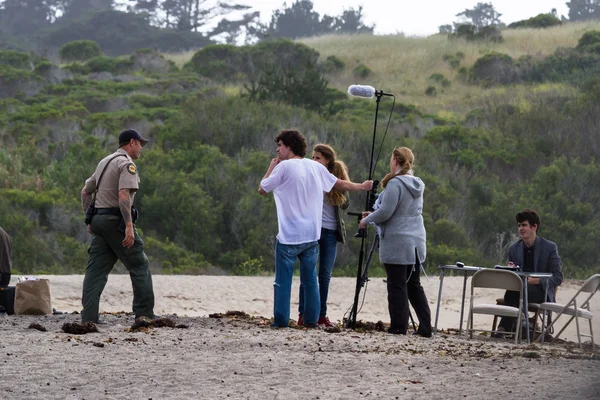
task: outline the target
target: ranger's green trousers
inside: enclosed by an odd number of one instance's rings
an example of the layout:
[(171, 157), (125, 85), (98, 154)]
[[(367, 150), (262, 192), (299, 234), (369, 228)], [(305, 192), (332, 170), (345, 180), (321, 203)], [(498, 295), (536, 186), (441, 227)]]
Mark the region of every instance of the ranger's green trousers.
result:
[(118, 258), (129, 271), (133, 288), (133, 311), (136, 317), (144, 316), (154, 318), (154, 296), (151, 276), (148, 260), (144, 252), (144, 245), (143, 241), (134, 228), (135, 240), (134, 244), (130, 249), (123, 247), (124, 232), (118, 231), (121, 217), (112, 215), (95, 215), (91, 224), (91, 231), (94, 237), (88, 250), (89, 256), (83, 286), (82, 301), (83, 309), (81, 315), (83, 321), (98, 322), (100, 297), (108, 279), (108, 276)]

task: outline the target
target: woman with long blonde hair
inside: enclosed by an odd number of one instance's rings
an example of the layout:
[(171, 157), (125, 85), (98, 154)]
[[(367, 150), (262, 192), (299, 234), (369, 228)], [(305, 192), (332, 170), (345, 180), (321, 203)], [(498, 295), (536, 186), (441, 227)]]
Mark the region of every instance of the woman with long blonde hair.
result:
[(366, 228), (366, 224), (371, 223), (376, 225), (380, 238), (379, 260), (385, 265), (387, 277), (388, 305), (391, 323), (388, 332), (394, 334), (406, 334), (408, 329), (409, 309), (409, 300), (416, 313), (419, 321), (418, 334), (425, 337), (431, 337), (432, 333), (430, 310), (426, 296), (420, 281), (420, 268), (426, 257), (426, 234), (422, 215), (424, 184), (421, 179), (413, 175), (414, 154), (408, 147), (395, 147), (390, 159), (390, 172), (382, 180), (383, 190), (375, 204), (375, 211), (363, 213), (363, 218), (360, 222), (360, 228)]
[[(349, 194), (334, 187), (330, 192), (324, 194), (321, 236), (319, 240), (319, 260), (318, 277), (320, 300), (320, 313), (317, 325), (330, 327), (335, 325), (327, 318), (327, 301), (330, 281), (337, 253), (337, 242), (345, 243), (346, 232), (344, 221), (341, 214), (349, 205)], [(313, 149), (313, 160), (322, 164), (334, 175), (339, 179), (349, 181), (347, 169), (344, 163), (337, 159), (337, 155), (332, 147), (326, 144), (316, 144)], [(298, 325), (303, 325), (304, 299), (302, 283), (300, 289)]]

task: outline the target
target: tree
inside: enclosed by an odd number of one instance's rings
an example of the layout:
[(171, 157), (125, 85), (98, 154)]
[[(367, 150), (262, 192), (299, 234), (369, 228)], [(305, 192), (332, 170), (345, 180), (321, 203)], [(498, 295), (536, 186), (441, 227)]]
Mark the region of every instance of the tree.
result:
[(210, 37), (221, 35), (227, 44), (234, 44), (238, 43), (238, 38), (243, 34), (245, 34), (245, 40), (248, 44), (252, 39), (256, 37), (254, 33), (263, 25), (259, 23), (260, 12), (256, 11), (257, 12), (248, 13), (244, 14), (242, 18), (238, 20), (230, 20), (223, 18), (213, 30), (209, 34)]
[(206, 31), (205, 27), (217, 18), (234, 12), (247, 10), (251, 7), (242, 4), (232, 3), (231, 0), (218, 1), (212, 0), (137, 0), (131, 10), (147, 17), (149, 21), (161, 27), (174, 29), (180, 31), (190, 31), (199, 32)]
[(68, 20), (82, 16), (93, 11), (102, 11), (113, 10), (115, 4), (114, 0), (57, 0), (59, 7), (64, 12), (60, 19)]
[(342, 15), (335, 18), (334, 29), (336, 32), (343, 33), (355, 34), (360, 33), (373, 33), (374, 25), (369, 26), (365, 25), (363, 21), (362, 6), (359, 6), (356, 10), (352, 8), (343, 11)]
[(256, 30), (252, 33), (261, 38), (267, 37), (278, 38), (293, 38), (315, 36), (332, 33), (372, 33), (374, 29), (374, 25), (369, 26), (364, 24), (363, 19), (362, 7), (355, 9), (351, 8), (343, 11), (340, 16), (334, 17), (327, 15), (322, 16), (313, 9), (313, 2), (310, 0), (298, 0), (289, 7), (281, 9), (275, 11), (268, 26), (264, 26), (264, 31)]
[(572, 21), (577, 21), (593, 19), (600, 19), (600, 0), (571, 0), (565, 4), (569, 7), (569, 19)]
[(290, 38), (307, 37), (319, 35), (333, 31), (334, 18), (325, 15), (322, 19), (317, 12), (313, 10), (313, 3), (309, 0), (298, 0), (288, 8), (279, 9), (274, 12), (265, 35), (275, 38), (285, 37)]
[(503, 15), (496, 11), (491, 3), (479, 3), (472, 9), (466, 9), (462, 12), (455, 15), (458, 17), (463, 17), (474, 25), (475, 25), (478, 30), (483, 27), (492, 25), (493, 27), (502, 23), (499, 18)]
[(5, 0), (0, 11), (0, 32), (3, 32), (20, 35), (25, 35), (34, 33), (41, 29), (50, 25), (56, 18), (56, 13), (57, 5), (55, 0)]
[(440, 34), (449, 34), (453, 33), (454, 29), (454, 27), (450, 24), (445, 24), (447, 25), (442, 25), (438, 27), (438, 30)]

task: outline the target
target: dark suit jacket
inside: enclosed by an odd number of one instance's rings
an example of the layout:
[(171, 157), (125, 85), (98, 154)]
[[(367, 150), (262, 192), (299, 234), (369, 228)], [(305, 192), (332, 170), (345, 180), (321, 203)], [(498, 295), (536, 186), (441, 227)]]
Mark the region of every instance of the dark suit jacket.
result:
[[(534, 272), (551, 272), (553, 277), (541, 279), (542, 287), (545, 291), (547, 286), (548, 301), (555, 302), (554, 288), (558, 286), (562, 283), (563, 279), (561, 264), (556, 244), (537, 235), (535, 243), (534, 262)], [(508, 253), (508, 261), (514, 263), (522, 268), (524, 264), (523, 256), (525, 247), (522, 239), (510, 245)]]

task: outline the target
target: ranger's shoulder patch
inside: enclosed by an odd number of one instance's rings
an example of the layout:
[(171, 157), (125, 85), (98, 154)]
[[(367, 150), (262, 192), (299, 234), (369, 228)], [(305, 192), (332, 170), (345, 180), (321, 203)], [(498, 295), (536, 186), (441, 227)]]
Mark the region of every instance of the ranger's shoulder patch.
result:
[(133, 163), (129, 163), (126, 168), (127, 168), (127, 171), (133, 175), (137, 174), (137, 170), (135, 165)]

